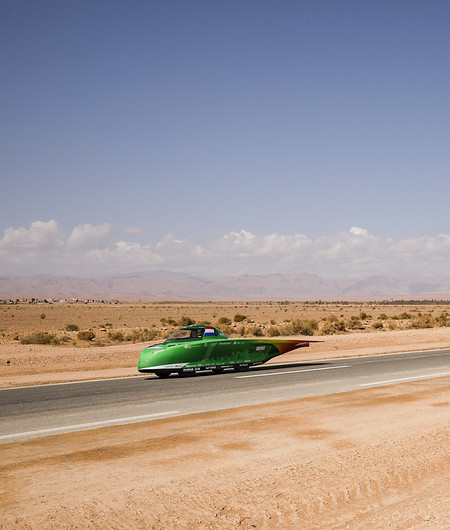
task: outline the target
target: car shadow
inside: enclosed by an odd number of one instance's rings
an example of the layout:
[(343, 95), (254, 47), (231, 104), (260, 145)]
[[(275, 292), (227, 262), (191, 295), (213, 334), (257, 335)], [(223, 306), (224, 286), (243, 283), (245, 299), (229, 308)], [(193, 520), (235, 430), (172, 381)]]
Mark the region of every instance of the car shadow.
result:
[(320, 366), (327, 366), (333, 363), (327, 362), (300, 362), (298, 363), (275, 364), (269, 365), (265, 365), (250, 367), (248, 371), (263, 371), (280, 369), (293, 368), (303, 367)]
[[(224, 371), (219, 373), (215, 373), (209, 370), (203, 370), (195, 372), (191, 374), (185, 374), (184, 376), (180, 376), (174, 372), (171, 374), (170, 379), (176, 377), (180, 379), (189, 379), (194, 377), (217, 376), (234, 373), (239, 373), (239, 374), (251, 372), (258, 372), (282, 370), (290, 368), (294, 368), (328, 366), (332, 364), (331, 362), (300, 362), (296, 363), (291, 363), (271, 365), (264, 365), (249, 367), (248, 370), (244, 370), (240, 372), (236, 372), (230, 368), (224, 369)], [(155, 375), (152, 374), (144, 379), (154, 381), (156, 380), (167, 381), (167, 379), (162, 379)]]

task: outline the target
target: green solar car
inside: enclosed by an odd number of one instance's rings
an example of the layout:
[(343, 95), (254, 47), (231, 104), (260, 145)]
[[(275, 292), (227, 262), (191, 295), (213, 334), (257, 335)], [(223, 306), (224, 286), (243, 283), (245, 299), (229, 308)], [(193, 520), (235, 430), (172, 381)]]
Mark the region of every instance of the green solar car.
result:
[(238, 371), (243, 371), (252, 366), (263, 364), (272, 358), (298, 348), (309, 346), (310, 340), (259, 338), (251, 338), (229, 339), (220, 329), (207, 325), (189, 325), (181, 328), (173, 333), (163, 342), (146, 347), (140, 354), (138, 369), (140, 373), (152, 373), (162, 378), (168, 377), (173, 373), (177, 373), (181, 376), (192, 374), (202, 370), (210, 370), (219, 373), (228, 367)]

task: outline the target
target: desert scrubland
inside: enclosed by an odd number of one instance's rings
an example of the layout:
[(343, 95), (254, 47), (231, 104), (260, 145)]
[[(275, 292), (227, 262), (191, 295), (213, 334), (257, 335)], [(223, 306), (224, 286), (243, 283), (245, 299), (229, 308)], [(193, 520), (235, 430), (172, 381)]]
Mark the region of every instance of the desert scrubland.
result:
[[(443, 377), (344, 393), (254, 406), (52, 436), (1, 445), (0, 528), (381, 528), (448, 528), (450, 521), (448, 477), (449, 473), (450, 396), (449, 377)], [(447, 325), (449, 304), (298, 303), (286, 302), (240, 303), (184, 303), (20, 305), (0, 306), (0, 384), (2, 388), (68, 380), (135, 375), (139, 352), (147, 342), (159, 340), (184, 321), (210, 322), (237, 336), (279, 333), (287, 336), (313, 332), (312, 338), (325, 341), (271, 360), (277, 363), (450, 347), (450, 329)], [(26, 343), (28, 336), (50, 335), (49, 344)], [(78, 338), (79, 331), (93, 332), (90, 339)]]

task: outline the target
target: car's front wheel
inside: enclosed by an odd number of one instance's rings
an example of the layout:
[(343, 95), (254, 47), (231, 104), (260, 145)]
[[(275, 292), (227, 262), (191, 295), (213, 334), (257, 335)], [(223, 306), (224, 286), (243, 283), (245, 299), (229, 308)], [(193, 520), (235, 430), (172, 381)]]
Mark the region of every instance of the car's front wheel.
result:
[(171, 372), (166, 370), (159, 370), (154, 372), (156, 376), (157, 376), (160, 378), (168, 378), (171, 374)]

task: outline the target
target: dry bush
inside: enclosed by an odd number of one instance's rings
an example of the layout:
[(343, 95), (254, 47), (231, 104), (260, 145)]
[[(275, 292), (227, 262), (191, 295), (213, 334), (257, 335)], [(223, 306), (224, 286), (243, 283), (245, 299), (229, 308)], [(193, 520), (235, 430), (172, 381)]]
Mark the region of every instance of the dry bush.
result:
[(31, 344), (52, 345), (58, 345), (61, 341), (53, 334), (41, 332), (37, 332), (22, 338), (20, 341), (21, 344)]
[(195, 320), (191, 319), (191, 318), (186, 316), (182, 316), (178, 322), (178, 325), (181, 327), (192, 325), (196, 324), (195, 323)]
[(96, 336), (94, 332), (90, 330), (85, 330), (77, 333), (77, 336), (79, 340), (88, 341), (92, 341), (95, 337)]
[(360, 330), (364, 329), (364, 327), (359, 317), (357, 316), (351, 316), (351, 318), (347, 321), (346, 325), (348, 329), (353, 330)]
[(124, 339), (124, 333), (120, 331), (116, 331), (112, 332), (108, 332), (107, 336), (108, 336), (109, 339), (115, 342), (122, 342)]
[(247, 333), (253, 336), (258, 337), (262, 337), (264, 336), (264, 332), (261, 327), (256, 326), (252, 326), (246, 329)]
[(416, 329), (431, 328), (435, 326), (436, 320), (431, 314), (424, 314), (426, 315), (419, 314), (419, 315), (413, 318), (408, 326), (409, 329)]
[(283, 327), (281, 331), (283, 335), (299, 335), (312, 336), (318, 328), (318, 322), (313, 319), (309, 319), (303, 320), (297, 319), (290, 322)]
[(266, 335), (269, 337), (273, 337), (280, 336), (281, 334), (279, 328), (274, 326), (270, 326), (266, 331)]
[(227, 336), (229, 336), (233, 334), (234, 333), (234, 329), (229, 325), (225, 324), (226, 325), (221, 325), (219, 329)]
[(155, 330), (150, 330), (146, 328), (144, 329), (136, 329), (126, 336), (126, 340), (130, 342), (148, 342), (153, 340), (158, 337), (158, 332)]
[(450, 317), (447, 311), (443, 311), (440, 315), (436, 317), (436, 325), (439, 327), (449, 327), (450, 325)]
[(345, 323), (343, 320), (339, 320), (335, 315), (331, 315), (326, 318), (324, 323), (321, 329), (322, 334), (327, 335), (331, 335), (343, 333), (347, 331)]
[(237, 334), (243, 337), (246, 335), (246, 327), (243, 325), (236, 329)]

